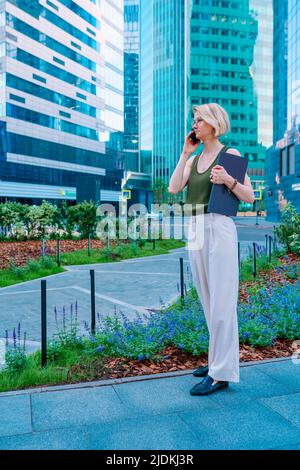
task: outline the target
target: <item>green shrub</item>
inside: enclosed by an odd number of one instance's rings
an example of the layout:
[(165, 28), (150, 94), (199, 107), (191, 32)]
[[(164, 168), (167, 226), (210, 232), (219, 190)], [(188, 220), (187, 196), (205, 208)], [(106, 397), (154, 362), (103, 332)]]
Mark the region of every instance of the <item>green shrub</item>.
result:
[(293, 204), (289, 202), (282, 211), (282, 222), (279, 226), (275, 228), (275, 234), (280, 242), (285, 245), (287, 252), (294, 252), (300, 255), (300, 214), (298, 214)]
[(67, 208), (67, 231), (71, 236), (72, 230), (78, 230), (83, 238), (88, 238), (89, 234), (93, 234), (95, 230), (97, 219), (96, 210), (97, 212), (97, 207), (95, 203), (91, 201), (85, 201), (81, 203)]

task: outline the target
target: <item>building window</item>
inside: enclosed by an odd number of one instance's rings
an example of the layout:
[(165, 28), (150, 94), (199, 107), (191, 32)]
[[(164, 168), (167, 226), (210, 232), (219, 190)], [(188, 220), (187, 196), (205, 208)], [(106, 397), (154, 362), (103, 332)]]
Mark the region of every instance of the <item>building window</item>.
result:
[(287, 174), (287, 148), (285, 148), (281, 150), (281, 154), (280, 163), (281, 161), (280, 170), (280, 175), (282, 176), (286, 176)]
[(295, 172), (295, 145), (293, 144), (288, 147), (288, 174), (294, 174)]

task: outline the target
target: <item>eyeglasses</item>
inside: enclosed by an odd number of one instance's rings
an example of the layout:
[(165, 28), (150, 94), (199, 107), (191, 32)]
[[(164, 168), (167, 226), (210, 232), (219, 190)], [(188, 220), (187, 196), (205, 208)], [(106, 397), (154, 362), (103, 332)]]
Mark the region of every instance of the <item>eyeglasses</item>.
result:
[(202, 118), (198, 118), (192, 121), (192, 123), (193, 127), (195, 124), (197, 124), (203, 121), (203, 119)]

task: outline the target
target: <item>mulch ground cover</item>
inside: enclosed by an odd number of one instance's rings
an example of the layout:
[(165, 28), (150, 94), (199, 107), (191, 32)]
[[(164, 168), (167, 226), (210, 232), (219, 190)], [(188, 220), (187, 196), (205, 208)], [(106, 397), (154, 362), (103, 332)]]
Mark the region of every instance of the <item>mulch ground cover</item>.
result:
[[(92, 373), (90, 380), (110, 379), (126, 377), (139, 376), (187, 370), (192, 369), (206, 365), (208, 361), (206, 353), (200, 356), (194, 356), (175, 347), (168, 346), (160, 354), (163, 358), (155, 360), (145, 360), (141, 361), (135, 360), (129, 360), (125, 358), (107, 358), (102, 365), (96, 358), (89, 366), (78, 364), (71, 366), (68, 375), (68, 380), (72, 382), (72, 379), (76, 377), (75, 381), (78, 381), (78, 376), (82, 376), (85, 382), (91, 371)], [(277, 340), (272, 346), (251, 348), (253, 347), (246, 345), (240, 345), (240, 362), (257, 361), (270, 358), (289, 357), (293, 354), (292, 340)]]
[[(0, 242), (0, 270), (9, 267), (11, 258), (16, 266), (23, 266), (31, 259), (39, 259), (42, 254), (42, 242), (38, 240), (36, 241), (3, 242)], [(88, 239), (82, 239), (78, 240), (61, 240), (60, 245), (61, 253), (65, 253), (83, 249), (88, 249)], [(47, 240), (45, 243), (45, 255), (49, 256), (57, 254), (57, 240)], [(92, 241), (92, 249), (102, 249), (107, 246), (102, 240), (96, 239)], [(111, 246), (115, 246), (117, 242), (116, 240), (111, 240)]]

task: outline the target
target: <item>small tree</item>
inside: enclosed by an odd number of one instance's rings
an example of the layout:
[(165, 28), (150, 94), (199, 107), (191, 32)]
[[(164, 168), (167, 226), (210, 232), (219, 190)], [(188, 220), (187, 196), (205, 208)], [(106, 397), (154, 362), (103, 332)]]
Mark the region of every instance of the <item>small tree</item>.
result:
[(29, 206), (24, 211), (23, 219), (28, 231), (28, 236), (31, 238), (37, 238), (44, 237), (54, 228), (60, 228), (61, 224), (61, 212), (58, 207), (47, 202), (43, 201), (42, 205), (36, 206), (37, 205)]
[(9, 202), (5, 202), (7, 203), (0, 204), (0, 224), (5, 235), (5, 237), (10, 229), (11, 229), (12, 225), (20, 221), (20, 217), (18, 204), (17, 203)]
[(67, 210), (67, 229), (70, 236), (73, 230), (77, 228), (83, 238), (87, 238), (89, 234), (94, 233), (96, 225), (97, 219), (96, 212), (97, 208), (96, 204), (92, 201), (85, 201), (74, 206), (69, 207)]
[(293, 204), (290, 201), (281, 211), (282, 222), (279, 226), (275, 228), (275, 234), (279, 240), (284, 244), (288, 252), (295, 252), (300, 254), (300, 214), (298, 214)]

